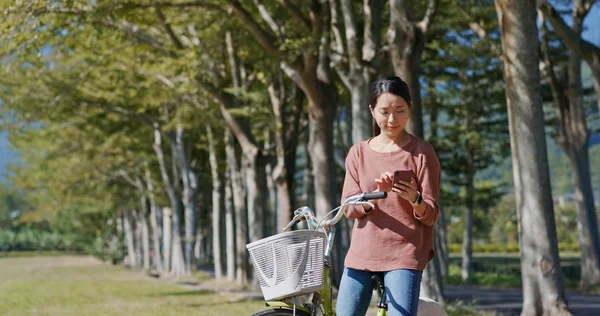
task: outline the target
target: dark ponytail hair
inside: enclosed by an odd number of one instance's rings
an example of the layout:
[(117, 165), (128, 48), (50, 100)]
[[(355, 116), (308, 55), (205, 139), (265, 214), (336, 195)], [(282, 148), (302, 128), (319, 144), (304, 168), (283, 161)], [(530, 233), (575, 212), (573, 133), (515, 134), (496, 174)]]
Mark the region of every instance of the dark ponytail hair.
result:
[[(372, 84), (371, 89), (369, 101), (369, 107), (373, 110), (377, 103), (378, 98), (384, 93), (391, 93), (398, 96), (403, 98), (408, 104), (410, 109), (411, 103), (411, 99), (410, 95), (409, 88), (406, 82), (396, 76), (390, 76), (385, 78), (379, 79)], [(373, 136), (380, 135), (381, 131), (375, 120), (373, 118)]]

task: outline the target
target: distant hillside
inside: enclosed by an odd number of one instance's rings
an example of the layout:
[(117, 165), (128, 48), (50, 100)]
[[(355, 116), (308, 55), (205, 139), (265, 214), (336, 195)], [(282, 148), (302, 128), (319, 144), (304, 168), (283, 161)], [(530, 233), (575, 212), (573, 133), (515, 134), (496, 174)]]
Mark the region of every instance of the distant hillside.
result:
[[(550, 168), (553, 196), (574, 193), (573, 184), (573, 178), (570, 163), (568, 158), (561, 148), (549, 136), (547, 139), (549, 166)], [(596, 203), (600, 203), (600, 160), (594, 157), (600, 157), (600, 120), (596, 105), (595, 92), (593, 92), (594, 95), (585, 99), (591, 118), (596, 118), (588, 121), (588, 128), (596, 132), (590, 138), (589, 142), (590, 150), (589, 154), (590, 160), (590, 168), (592, 175), (592, 185), (596, 198)], [(510, 152), (508, 152), (504, 161), (498, 166), (492, 167), (480, 172), (477, 176), (477, 180), (503, 181), (512, 187), (513, 179)], [(592, 73), (588, 65), (584, 62), (582, 65), (582, 85), (589, 88), (593, 87), (593, 80)]]
[[(573, 177), (572, 170), (568, 157), (556, 143), (551, 138), (547, 138), (548, 154), (549, 165), (553, 195), (556, 196), (566, 194), (574, 193)], [(600, 166), (600, 159), (593, 159), (600, 156), (600, 134), (594, 134), (590, 140), (590, 150), (589, 154), (590, 160), (590, 168), (592, 176), (592, 187), (595, 193), (596, 199), (595, 203), (600, 203)], [(512, 166), (510, 153), (507, 153), (507, 157), (501, 165), (497, 166), (491, 167), (481, 172), (477, 175), (477, 180), (481, 181), (486, 180), (496, 181), (500, 180), (506, 183), (511, 187), (513, 182)]]

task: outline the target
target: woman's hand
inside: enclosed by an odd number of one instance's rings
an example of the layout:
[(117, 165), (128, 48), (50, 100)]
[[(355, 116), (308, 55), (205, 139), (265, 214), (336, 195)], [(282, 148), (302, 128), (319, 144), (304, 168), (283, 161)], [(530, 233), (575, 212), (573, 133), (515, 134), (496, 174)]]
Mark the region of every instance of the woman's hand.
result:
[[(388, 192), (391, 192), (393, 188), (393, 178), (391, 173), (390, 172), (386, 172), (381, 174), (381, 177), (374, 180), (377, 186), (377, 190), (374, 191)], [(369, 202), (373, 204), (373, 205), (377, 205), (377, 200), (369, 200)], [(371, 207), (363, 206), (367, 212), (371, 212)]]
[(416, 203), (418, 196), (417, 190), (418, 192), (418, 186), (415, 179), (412, 177), (410, 182), (407, 182), (400, 179), (399, 184), (394, 184), (392, 191), (397, 193), (403, 198), (411, 203)]
[(393, 178), (392, 173), (388, 172), (386, 172), (381, 174), (380, 178), (374, 180), (377, 186), (377, 190), (379, 191), (386, 192), (391, 192), (393, 189)]

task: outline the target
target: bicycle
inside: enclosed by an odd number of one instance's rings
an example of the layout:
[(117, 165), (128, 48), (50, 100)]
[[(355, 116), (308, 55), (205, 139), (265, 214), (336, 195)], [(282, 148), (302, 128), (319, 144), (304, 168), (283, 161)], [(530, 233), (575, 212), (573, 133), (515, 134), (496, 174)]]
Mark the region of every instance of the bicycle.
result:
[[(331, 254), (335, 237), (335, 224), (340, 221), (346, 208), (351, 205), (366, 205), (375, 208), (368, 200), (381, 199), (388, 197), (386, 192), (371, 192), (356, 195), (349, 197), (339, 206), (324, 216), (321, 220), (317, 220), (310, 208), (304, 207), (297, 209), (291, 222), (284, 228), (282, 233), (251, 243), (246, 246), (250, 254), (250, 258), (259, 281), (266, 305), (269, 309), (257, 312), (252, 316), (286, 316), (290, 315), (309, 316), (321, 315), (326, 316), (335, 316), (329, 273), (332, 267)], [(381, 298), (378, 307), (378, 316), (385, 316), (387, 312), (387, 298), (384, 289), (383, 278), (377, 276), (372, 279), (374, 288), (379, 292)], [(300, 221), (306, 221), (308, 229), (285, 232)], [(337, 211), (331, 220), (323, 222), (327, 217)], [(298, 298), (303, 298), (305, 302), (298, 304)]]

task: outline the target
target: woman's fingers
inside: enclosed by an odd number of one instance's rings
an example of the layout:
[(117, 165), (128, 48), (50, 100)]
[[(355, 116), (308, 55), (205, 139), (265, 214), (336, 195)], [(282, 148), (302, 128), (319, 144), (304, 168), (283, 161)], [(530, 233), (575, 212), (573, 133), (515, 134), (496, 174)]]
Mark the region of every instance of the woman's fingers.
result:
[(408, 200), (408, 199), (410, 195), (408, 192), (394, 188), (394, 189), (391, 190), (396, 193), (402, 198), (406, 200)]
[(410, 182), (401, 180), (400, 179), (399, 183), (394, 183), (393, 174), (388, 171), (381, 174), (379, 178), (374, 180), (380, 190), (384, 190), (388, 192), (392, 191), (404, 194), (410, 195), (416, 191), (418, 187), (416, 181), (413, 176)]
[(408, 192), (406, 193), (410, 192), (410, 189), (406, 188), (407, 187), (393, 186), (393, 189), (399, 192)]
[(413, 190), (415, 190), (417, 189), (417, 185), (413, 181), (409, 182), (401, 180), (400, 180), (398, 184), (399, 185), (403, 187), (409, 188)]
[(389, 182), (387, 182), (384, 176), (384, 174), (383, 173), (379, 179), (375, 179), (375, 184), (376, 182), (377, 187), (380, 191), (384, 191), (389, 192), (392, 190), (392, 187)]
[(388, 172), (386, 172), (382, 174), (381, 177), (386, 183), (391, 184), (392, 184), (393, 180), (390, 173)]

